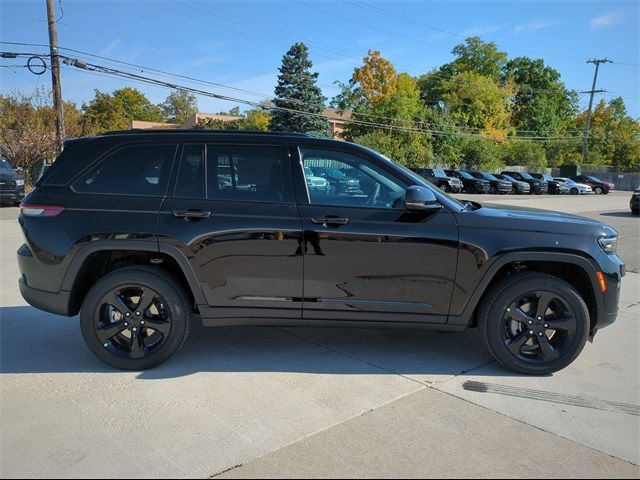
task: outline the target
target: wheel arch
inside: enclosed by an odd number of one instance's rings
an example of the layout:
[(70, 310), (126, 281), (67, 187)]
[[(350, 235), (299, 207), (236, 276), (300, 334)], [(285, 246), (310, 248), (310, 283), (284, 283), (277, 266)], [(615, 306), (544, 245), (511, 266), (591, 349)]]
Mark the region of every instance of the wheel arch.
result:
[(188, 260), (182, 252), (176, 247), (165, 245), (158, 246), (157, 242), (125, 241), (115, 241), (107, 240), (92, 243), (84, 246), (76, 253), (65, 275), (62, 285), (62, 290), (70, 292), (69, 299), (69, 315), (76, 315), (79, 311), (86, 294), (96, 281), (107, 273), (126, 266), (135, 265), (151, 265), (166, 271), (178, 280), (190, 299), (194, 310), (201, 304), (206, 303), (200, 284)]
[(595, 326), (600, 315), (604, 310), (604, 302), (602, 296), (597, 294), (599, 290), (596, 275), (597, 270), (593, 263), (586, 257), (576, 254), (560, 252), (513, 252), (502, 256), (491, 265), (469, 299), (461, 315), (450, 316), (448, 323), (454, 325), (476, 326), (476, 317), (477, 311), (485, 294), (499, 281), (506, 276), (515, 272), (524, 271), (537, 271), (551, 274), (564, 280), (575, 288), (583, 298), (589, 309), (591, 329)]

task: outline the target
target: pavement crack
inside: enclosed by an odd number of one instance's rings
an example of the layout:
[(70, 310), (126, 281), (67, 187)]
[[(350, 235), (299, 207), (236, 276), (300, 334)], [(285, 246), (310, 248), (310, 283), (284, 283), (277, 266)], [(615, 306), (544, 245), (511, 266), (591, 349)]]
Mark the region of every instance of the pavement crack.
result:
[(208, 478), (214, 478), (219, 476), (230, 471), (243, 466), (245, 464), (237, 464), (237, 465), (230, 467), (224, 470), (209, 476)]

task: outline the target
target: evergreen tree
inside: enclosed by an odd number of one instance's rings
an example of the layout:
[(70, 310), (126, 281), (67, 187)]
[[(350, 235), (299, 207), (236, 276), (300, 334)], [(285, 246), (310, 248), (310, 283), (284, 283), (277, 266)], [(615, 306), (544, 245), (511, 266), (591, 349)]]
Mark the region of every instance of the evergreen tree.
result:
[[(325, 108), (324, 104), (325, 98), (316, 83), (318, 74), (311, 72), (312, 63), (308, 57), (308, 48), (302, 43), (295, 43), (283, 57), (282, 65), (279, 70), (278, 83), (275, 89), (275, 98), (273, 102), (275, 107), (299, 110), (315, 114), (321, 114)], [(273, 109), (270, 125), (270, 129), (274, 131), (283, 131), (305, 133), (310, 133), (318, 136), (330, 138), (330, 124), (326, 118), (307, 115), (278, 109)]]

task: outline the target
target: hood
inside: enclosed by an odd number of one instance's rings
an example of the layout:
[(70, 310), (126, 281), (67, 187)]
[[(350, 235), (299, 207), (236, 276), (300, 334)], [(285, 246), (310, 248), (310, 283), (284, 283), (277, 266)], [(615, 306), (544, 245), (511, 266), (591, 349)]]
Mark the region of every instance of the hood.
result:
[(587, 235), (595, 237), (616, 235), (617, 233), (615, 229), (600, 221), (576, 215), (538, 209), (523, 207), (508, 206), (486, 203), (479, 209), (473, 212), (485, 228), (507, 229), (513, 231), (547, 232), (559, 235)]

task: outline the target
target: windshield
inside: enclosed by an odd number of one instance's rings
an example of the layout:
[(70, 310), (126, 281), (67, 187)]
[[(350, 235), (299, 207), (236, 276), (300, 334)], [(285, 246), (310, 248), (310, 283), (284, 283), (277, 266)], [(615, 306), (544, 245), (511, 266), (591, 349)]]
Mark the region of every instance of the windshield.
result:
[(542, 177), (544, 180), (549, 181), (553, 181), (553, 177), (551, 175), (547, 174), (543, 174)]
[(445, 177), (447, 176), (444, 171), (443, 169), (437, 168), (432, 169), (434, 176), (439, 177)]
[(520, 174), (522, 177), (523, 178), (527, 180), (533, 180), (534, 178), (529, 174), (525, 172), (521, 172)]
[(603, 183), (605, 182), (602, 182), (599, 178), (591, 176), (586, 177), (591, 181), (594, 182), (598, 182)]
[(498, 180), (495, 176), (489, 173), (484, 173), (483, 175), (485, 179), (492, 180)]
[(304, 167), (305, 175), (305, 176), (310, 177), (314, 176), (312, 170), (308, 167)]
[(459, 174), (465, 178), (469, 179), (473, 179), (474, 177), (470, 174), (469, 173), (464, 171), (460, 171)]
[(12, 174), (15, 173), (11, 165), (8, 161), (4, 159), (0, 159), (0, 172), (3, 173), (8, 173)]

